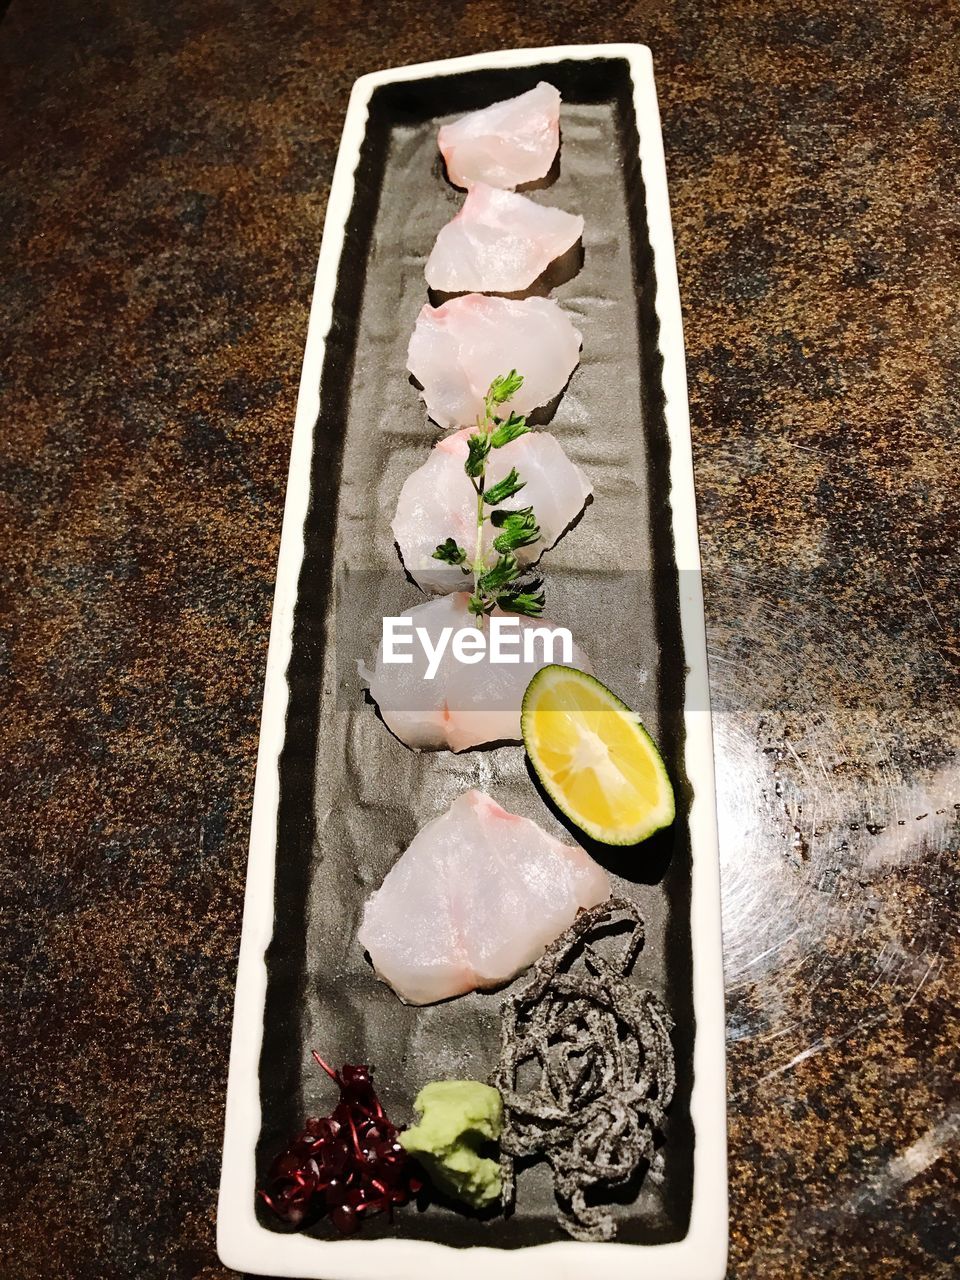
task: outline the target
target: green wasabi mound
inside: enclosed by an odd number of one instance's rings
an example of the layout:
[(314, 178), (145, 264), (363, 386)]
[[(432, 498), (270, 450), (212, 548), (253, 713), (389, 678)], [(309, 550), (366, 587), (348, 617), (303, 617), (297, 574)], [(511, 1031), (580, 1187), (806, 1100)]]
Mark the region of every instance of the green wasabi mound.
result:
[(397, 1138), (405, 1150), (419, 1162), (437, 1189), (478, 1209), (491, 1205), (500, 1197), (501, 1179), (498, 1162), (478, 1154), (481, 1144), (498, 1140), (502, 1128), (503, 1104), (498, 1090), (480, 1082), (464, 1080), (430, 1082), (422, 1088), (413, 1105), (420, 1118), (419, 1123), (400, 1133)]

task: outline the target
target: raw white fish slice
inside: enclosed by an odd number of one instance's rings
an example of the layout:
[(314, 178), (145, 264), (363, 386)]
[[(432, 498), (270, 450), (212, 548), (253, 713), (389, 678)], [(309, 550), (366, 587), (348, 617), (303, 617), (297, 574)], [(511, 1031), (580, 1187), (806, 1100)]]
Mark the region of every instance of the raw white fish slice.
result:
[[(451, 536), (473, 557), (476, 543), (476, 493), (464, 470), (472, 428), (466, 428), (437, 442), (426, 462), (408, 477), (401, 490), (392, 527), (405, 567), (424, 591), (445, 592), (462, 589), (465, 579), (461, 571), (433, 558), (434, 549)], [(520, 564), (534, 563), (544, 551), (553, 545), (582, 509), (593, 490), (584, 474), (566, 455), (556, 438), (546, 431), (532, 431), (490, 453), (487, 466), (487, 487), (494, 485), (515, 467), (525, 484), (520, 491), (500, 504), (507, 511), (532, 506), (541, 528), (541, 539), (515, 551)], [(495, 556), (490, 547), (498, 532), (488, 520), (484, 527), (484, 548), (491, 563)]]
[(557, 301), (536, 296), (522, 301), (473, 293), (449, 300), (437, 309), (425, 304), (419, 315), (408, 348), (407, 367), (423, 388), (423, 397), (431, 418), (444, 429), (474, 423), (482, 411), (484, 398), (494, 378), (515, 369), (523, 375), (524, 382), (507, 407), (523, 415), (547, 403), (562, 391), (578, 363), (582, 337)]
[(533, 821), (508, 813), (483, 792), (471, 790), (458, 798), (448, 811), (423, 827), (366, 904), (357, 941), (367, 950), (377, 973), (407, 1003), (421, 1005), (504, 983), (539, 958), (547, 946), (573, 923), (579, 909), (594, 906), (610, 897), (609, 875), (580, 848), (559, 842)]
[(584, 227), (583, 218), (549, 206), (541, 205), (521, 195), (478, 183), (470, 189), (461, 210), (439, 233), (424, 270), (429, 287), (446, 293), (477, 292), (508, 293), (526, 289), (559, 257), (579, 241)]
[[(493, 742), (521, 740), (520, 712), (523, 695), (532, 677), (543, 665), (543, 647), (538, 643), (534, 662), (493, 663), (487, 655), (474, 665), (458, 661), (448, 643), (433, 680), (425, 679), (428, 662), (423, 646), (415, 639), (404, 651), (414, 659), (408, 664), (385, 661), (383, 642), (378, 647), (374, 668), (368, 675), (369, 690), (388, 729), (409, 747), (418, 750), (448, 749), (457, 752)], [(444, 627), (455, 631), (475, 625), (467, 605), (468, 593), (460, 591), (432, 600), (406, 611), (402, 616), (411, 618), (412, 628), (423, 628), (432, 647), (438, 645)], [(550, 621), (507, 614), (496, 608), (494, 617), (518, 617), (519, 635), (537, 628), (554, 628)], [(570, 664), (588, 672), (593, 670), (586, 655), (574, 640)], [(559, 663), (563, 657), (558, 643), (551, 659)], [(520, 643), (513, 650), (522, 658)]]
[(561, 95), (554, 86), (542, 81), (534, 89), (467, 115), (439, 130), (438, 142), (451, 182), (463, 188), (480, 181), (499, 188), (509, 188), (544, 177), (549, 172), (559, 145), (559, 118)]

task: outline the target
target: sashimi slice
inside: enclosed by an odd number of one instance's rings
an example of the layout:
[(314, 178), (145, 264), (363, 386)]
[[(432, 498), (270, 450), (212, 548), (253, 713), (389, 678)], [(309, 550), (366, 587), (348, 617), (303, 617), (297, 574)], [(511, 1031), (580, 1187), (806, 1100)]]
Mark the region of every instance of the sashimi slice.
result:
[(544, 177), (549, 171), (559, 146), (559, 117), (561, 97), (559, 90), (542, 80), (534, 89), (467, 115), (439, 130), (438, 144), (445, 161), (449, 180), (462, 188), (481, 181), (498, 188), (509, 188)]
[(420, 313), (408, 347), (407, 367), (423, 388), (423, 397), (431, 418), (444, 429), (474, 423), (482, 412), (484, 398), (494, 378), (514, 368), (523, 374), (523, 384), (507, 406), (519, 414), (527, 414), (550, 401), (562, 391), (579, 360), (581, 335), (556, 301), (536, 296), (522, 301), (474, 293), (449, 300), (437, 309), (427, 304)]
[(573, 923), (579, 909), (594, 906), (611, 896), (609, 875), (578, 846), (563, 844), (529, 819), (510, 814), (484, 793), (471, 789), (455, 801), (448, 811), (423, 827), (366, 904), (357, 940), (368, 951), (376, 973), (407, 1003), (421, 1005), (504, 983), (539, 958), (547, 946)]
[(439, 233), (424, 270), (429, 287), (446, 293), (477, 292), (504, 293), (524, 290), (536, 280), (553, 261), (577, 243), (583, 233), (583, 218), (553, 207), (538, 204), (524, 196), (479, 183), (471, 188), (460, 211)]
[[(426, 462), (405, 480), (391, 526), (406, 568), (424, 591), (444, 592), (462, 589), (465, 580), (460, 570), (433, 558), (434, 549), (451, 536), (473, 556), (476, 547), (477, 519), (477, 494), (464, 469), (472, 428), (466, 428), (437, 442)], [(593, 489), (582, 471), (568, 458), (556, 438), (546, 431), (533, 431), (489, 453), (486, 476), (489, 488), (515, 468), (526, 485), (500, 505), (508, 511), (532, 505), (541, 530), (541, 539), (514, 552), (520, 564), (530, 564), (556, 542), (582, 509)], [(496, 555), (490, 548), (498, 532), (488, 520), (484, 526), (484, 549), (491, 564)]]
[[(386, 662), (383, 641), (378, 647), (374, 668), (368, 675), (369, 690), (389, 731), (414, 750), (448, 749), (457, 752), (492, 742), (521, 741), (520, 712), (523, 695), (534, 674), (550, 661), (562, 664), (561, 644), (556, 643), (552, 654), (544, 657), (544, 646), (538, 642), (533, 662), (492, 663), (488, 650), (481, 661), (469, 665), (456, 659), (449, 639), (433, 679), (426, 679), (428, 660), (425, 649), (412, 630), (422, 627), (432, 648), (437, 646), (446, 627), (453, 633), (475, 625), (468, 608), (468, 593), (461, 591), (421, 604), (400, 615), (411, 619), (412, 642), (404, 645), (401, 652), (413, 658), (410, 663)], [(519, 641), (511, 650), (523, 659), (522, 634), (537, 628), (554, 629), (550, 621), (507, 614), (497, 608), (493, 617), (517, 617)], [(590, 673), (590, 661), (574, 639), (569, 664)]]

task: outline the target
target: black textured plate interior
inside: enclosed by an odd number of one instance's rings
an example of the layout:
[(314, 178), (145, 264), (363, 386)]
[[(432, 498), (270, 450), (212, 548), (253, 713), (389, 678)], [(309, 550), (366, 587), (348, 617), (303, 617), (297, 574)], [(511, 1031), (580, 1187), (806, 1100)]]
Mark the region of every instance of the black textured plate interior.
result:
[[(402, 1123), (421, 1084), (435, 1078), (486, 1078), (496, 1060), (501, 992), (483, 993), (420, 1009), (405, 1006), (374, 975), (355, 938), (363, 903), (419, 829), (471, 785), (561, 835), (563, 828), (532, 785), (520, 746), (454, 755), (411, 752), (390, 735), (358, 685), (354, 661), (374, 652), (382, 613), (423, 601), (399, 565), (389, 526), (401, 482), (425, 457), (437, 437), (404, 370), (407, 341), (427, 293), (422, 268), (437, 233), (463, 199), (445, 180), (436, 146), (437, 127), (446, 120), (549, 79), (563, 94), (560, 165), (532, 198), (585, 216), (583, 266), (553, 290), (583, 333), (583, 356), (549, 427), (593, 482), (595, 501), (546, 561), (549, 618), (570, 628), (591, 655), (596, 673), (637, 709), (659, 740), (678, 793), (678, 818), (672, 829), (637, 852), (604, 858), (618, 891), (637, 900), (646, 918), (648, 939), (636, 976), (663, 996), (676, 1023), (678, 1090), (669, 1119), (664, 1182), (647, 1181), (619, 1210), (621, 1241), (651, 1243), (677, 1240), (686, 1234), (692, 1193), (693, 1133), (689, 1112), (694, 1031), (691, 986), (689, 792), (682, 765), (684, 668), (669, 500), (669, 464), (655, 311), (656, 270), (647, 236), (628, 63), (612, 58), (449, 75), (377, 88), (371, 101), (326, 348), (289, 677), (290, 698), (281, 768), (274, 936), (267, 955), (268, 983), (260, 1080), (263, 1121), (257, 1158), (259, 1175), (307, 1114), (327, 1114), (334, 1100), (331, 1084), (310, 1061), (311, 1047), (331, 1062), (372, 1062), (387, 1111)], [(363, 1235), (397, 1234), (461, 1245), (520, 1246), (561, 1239), (547, 1170), (536, 1166), (520, 1174), (515, 1214), (482, 1221), (435, 1204), (366, 1223)], [(261, 1206), (262, 1225), (284, 1230)]]

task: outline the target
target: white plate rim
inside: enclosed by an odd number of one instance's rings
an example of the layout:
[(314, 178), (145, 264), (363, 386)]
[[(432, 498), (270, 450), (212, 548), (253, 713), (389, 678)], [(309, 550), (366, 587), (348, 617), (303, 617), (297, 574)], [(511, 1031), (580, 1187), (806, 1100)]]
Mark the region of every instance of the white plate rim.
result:
[[(724, 1028), (718, 840), (706, 649), (681, 310), (660, 122), (650, 49), (640, 44), (610, 43), (496, 51), (378, 71), (358, 78), (351, 93), (329, 197), (311, 307), (292, 442), (264, 688), (234, 1010), (217, 1221), (217, 1251), (222, 1262), (235, 1270), (305, 1280), (446, 1280), (454, 1266), (461, 1280), (485, 1280), (494, 1267), (500, 1280), (579, 1280), (586, 1272), (600, 1280), (721, 1280), (726, 1272), (728, 1233)], [(280, 761), (289, 693), (286, 681), (308, 503), (310, 467), (326, 340), (370, 97), (380, 85), (486, 69), (599, 58), (624, 59), (631, 72), (650, 242), (654, 256), (666, 424), (670, 443), (670, 504), (680, 591), (680, 620), (688, 671), (685, 694), (685, 769), (695, 794), (688, 819), (692, 860), (691, 933), (693, 957), (694, 1075), (690, 1108), (695, 1137), (692, 1209), (688, 1232), (681, 1241), (657, 1245), (565, 1241), (510, 1249), (481, 1246), (463, 1248), (409, 1239), (327, 1241), (269, 1231), (258, 1223), (255, 1211), (255, 1151), (261, 1124), (259, 1072), (267, 982), (265, 955), (272, 936)]]

